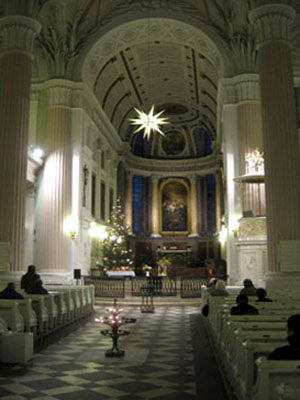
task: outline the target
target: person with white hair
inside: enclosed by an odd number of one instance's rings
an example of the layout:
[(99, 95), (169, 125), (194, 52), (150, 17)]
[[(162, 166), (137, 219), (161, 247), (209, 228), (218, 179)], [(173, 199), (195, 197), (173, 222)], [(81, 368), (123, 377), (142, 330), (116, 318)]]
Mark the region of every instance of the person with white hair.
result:
[(209, 291), (210, 295), (215, 296), (229, 296), (229, 292), (226, 289), (226, 285), (224, 281), (222, 280), (217, 280), (217, 281), (214, 288), (213, 289)]

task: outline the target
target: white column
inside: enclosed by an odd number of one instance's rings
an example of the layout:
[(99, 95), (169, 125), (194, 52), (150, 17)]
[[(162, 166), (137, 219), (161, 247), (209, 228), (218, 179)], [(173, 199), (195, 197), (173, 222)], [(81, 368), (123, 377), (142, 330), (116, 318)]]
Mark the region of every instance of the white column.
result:
[[(245, 159), (247, 155), (253, 154), (256, 148), (263, 152), (262, 126), (261, 117), (261, 110), (259, 88), (259, 76), (256, 74), (244, 74), (233, 78), (236, 84), (237, 98), (238, 129), (239, 151), (237, 157), (239, 157), (239, 163), (240, 175), (244, 175), (246, 172), (246, 164)], [(244, 184), (244, 198), (243, 211), (252, 210), (254, 215), (265, 215), (264, 183), (259, 186), (256, 184)]]
[(290, 276), (289, 280), (295, 283), (295, 273), (300, 271), (300, 248), (299, 244), (300, 234), (300, 168), (295, 97), (294, 90), (290, 43), (289, 42), (289, 25), (296, 13), (292, 7), (282, 4), (267, 4), (254, 9), (250, 13), (250, 19), (256, 26), (258, 33), (258, 50), (261, 94), (263, 136), (265, 155), (266, 197), (268, 249), (268, 267), (270, 279), (278, 274), (283, 279)]
[(153, 175), (151, 176), (152, 184), (152, 232), (151, 236), (154, 237), (158, 237), (160, 236), (159, 231), (159, 205), (158, 192), (158, 188), (159, 176)]
[(238, 139), (238, 117), (236, 101), (236, 90), (231, 80), (227, 81), (221, 81), (219, 86), (218, 97), (219, 111), (218, 118), (220, 126), (220, 140), (222, 143), (222, 151), (224, 155), (224, 174), (226, 178), (225, 199), (225, 225), (227, 228), (227, 236), (226, 259), (228, 267), (228, 272), (231, 284), (236, 284), (239, 279), (239, 275), (237, 258), (236, 241), (234, 231), (238, 226), (238, 221), (242, 214), (241, 187), (232, 180), (240, 174), (239, 161), (236, 156), (239, 152)]
[(70, 277), (71, 270), (70, 259), (70, 243), (72, 239), (71, 231), (77, 231), (76, 222), (72, 218), (72, 147), (71, 124), (71, 95), (72, 89), (71, 82), (63, 80), (50, 80), (47, 88), (48, 96), (47, 131), (47, 140), (46, 157), (43, 174), (43, 178), (38, 197), (38, 204), (40, 213), (37, 225), (37, 232), (40, 242), (37, 248), (37, 255), (38, 265), (44, 276), (56, 274), (66, 278)]
[(127, 176), (127, 181), (126, 200), (126, 224), (129, 229), (129, 233), (132, 233), (132, 173), (128, 171)]
[(197, 175), (191, 175), (190, 177), (189, 175), (190, 185), (190, 195), (191, 215), (191, 232), (190, 237), (195, 237), (199, 236), (198, 229), (198, 211), (197, 190)]
[(1, 123), (0, 148), (0, 243), (9, 245), (9, 264), (4, 260), (0, 260), (0, 269), (4, 272), (21, 273), (24, 269), (24, 240), (26, 196), (26, 176), (29, 118), (29, 107), (32, 61), (32, 50), (34, 38), (41, 28), (39, 22), (33, 19), (19, 16), (9, 16), (0, 19), (1, 46), (0, 61), (0, 119)]

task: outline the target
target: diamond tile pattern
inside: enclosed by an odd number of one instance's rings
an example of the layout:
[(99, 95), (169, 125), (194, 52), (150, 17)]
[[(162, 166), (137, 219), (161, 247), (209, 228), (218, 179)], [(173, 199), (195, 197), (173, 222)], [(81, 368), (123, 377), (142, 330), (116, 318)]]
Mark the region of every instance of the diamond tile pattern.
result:
[[(35, 354), (33, 361), (25, 365), (0, 365), (0, 399), (5, 400), (22, 400), (26, 399), (45, 400), (113, 400), (196, 400), (204, 397), (197, 394), (194, 362), (195, 358), (191, 330), (193, 326), (191, 315), (199, 316), (199, 307), (189, 306), (172, 306), (156, 307), (154, 314), (143, 314), (138, 307), (126, 307), (122, 315), (129, 317), (137, 318), (136, 323), (126, 325), (122, 328), (131, 331), (130, 335), (119, 338), (119, 347), (125, 351), (125, 356), (121, 358), (105, 358), (105, 351), (111, 347), (111, 339), (101, 335), (100, 331), (104, 326), (91, 320), (79, 326), (77, 330), (72, 331), (66, 336), (62, 336), (54, 343), (44, 347), (41, 351)], [(103, 307), (97, 307), (96, 314), (107, 315), (108, 311)]]

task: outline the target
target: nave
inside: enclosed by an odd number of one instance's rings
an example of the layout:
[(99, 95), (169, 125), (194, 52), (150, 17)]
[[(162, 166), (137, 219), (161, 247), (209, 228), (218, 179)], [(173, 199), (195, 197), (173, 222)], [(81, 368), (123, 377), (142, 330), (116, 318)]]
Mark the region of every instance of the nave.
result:
[[(101, 335), (100, 331), (106, 327), (94, 321), (94, 316), (67, 335), (62, 335), (54, 344), (45, 345), (35, 354), (32, 362), (22, 366), (2, 366), (0, 370), (0, 399), (5, 400), (23, 400), (27, 399), (46, 400), (85, 400), (110, 400), (114, 399), (127, 400), (195, 400), (199, 399), (212, 400), (228, 400), (205, 332), (199, 306), (191, 304), (176, 306), (156, 306), (154, 314), (143, 314), (137, 306), (126, 306), (122, 315), (138, 319), (136, 323), (123, 326), (131, 331), (130, 335), (120, 339), (120, 348), (126, 351), (124, 358), (106, 358), (104, 352), (111, 347), (111, 339)], [(96, 316), (109, 315), (105, 306), (95, 306)]]

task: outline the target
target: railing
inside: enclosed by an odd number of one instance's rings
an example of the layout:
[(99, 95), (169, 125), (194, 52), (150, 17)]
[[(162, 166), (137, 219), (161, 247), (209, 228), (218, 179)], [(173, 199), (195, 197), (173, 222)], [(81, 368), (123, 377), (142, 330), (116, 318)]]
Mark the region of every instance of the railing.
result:
[(177, 296), (177, 291), (176, 278), (162, 277), (136, 277), (131, 280), (131, 292), (132, 296), (142, 296), (143, 292), (145, 288), (152, 292), (153, 296)]
[(91, 284), (95, 286), (95, 297), (121, 298), (125, 297), (125, 278), (118, 278), (98, 277), (94, 277), (92, 278), (85, 278), (85, 284), (87, 285)]
[(201, 286), (206, 284), (206, 279), (198, 277), (181, 277), (180, 292), (181, 298), (196, 298), (201, 297)]
[[(163, 297), (180, 295), (181, 298), (201, 298), (201, 285), (206, 285), (207, 281), (205, 278), (196, 276), (192, 277), (142, 277), (138, 276), (126, 281), (126, 295), (138, 296), (142, 296), (146, 288), (154, 296), (159, 296)], [(94, 278), (85, 277), (85, 285), (93, 284), (95, 288), (95, 297), (121, 298), (125, 298), (125, 278), (92, 277)], [(177, 288), (177, 280), (180, 281), (180, 287)]]

